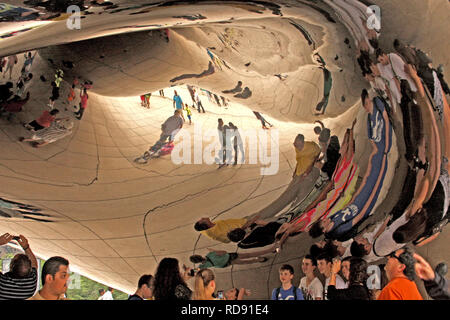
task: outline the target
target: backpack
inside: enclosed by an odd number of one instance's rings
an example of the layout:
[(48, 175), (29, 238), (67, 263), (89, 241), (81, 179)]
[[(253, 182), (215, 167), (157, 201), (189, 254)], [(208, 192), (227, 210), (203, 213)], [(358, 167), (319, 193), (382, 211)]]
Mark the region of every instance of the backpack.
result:
[[(297, 289), (299, 289), (295, 286), (293, 286), (294, 300), (297, 300)], [(276, 290), (276, 297), (278, 301), (279, 294), (281, 289), (281, 287), (278, 287)]]
[(432, 60), (428, 57), (426, 53), (419, 49), (415, 48), (414, 49), (419, 65), (419, 67), (424, 68), (422, 67), (427, 67), (429, 63), (432, 63)]

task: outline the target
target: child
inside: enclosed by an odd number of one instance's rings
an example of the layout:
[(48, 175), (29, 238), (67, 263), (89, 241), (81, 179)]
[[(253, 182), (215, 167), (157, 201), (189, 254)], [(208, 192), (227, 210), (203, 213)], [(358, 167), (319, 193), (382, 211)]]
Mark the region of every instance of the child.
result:
[(148, 93), (144, 95), (145, 101), (144, 105), (146, 108), (150, 108), (150, 101), (151, 93)]
[[(184, 104), (184, 109), (186, 110), (187, 116), (189, 120), (189, 124), (191, 125), (192, 124), (191, 117), (192, 113), (190, 108), (189, 108), (188, 104)], [(194, 109), (194, 104), (193, 107)]]
[(145, 95), (142, 95), (140, 96), (141, 100), (141, 106), (145, 107)]
[(304, 300), (304, 298), (301, 289), (298, 288), (292, 285), (292, 281), (294, 276), (294, 270), (292, 266), (288, 264), (285, 264), (280, 267), (279, 271), (280, 279), (282, 286), (278, 288), (273, 289), (272, 294), (272, 300)]

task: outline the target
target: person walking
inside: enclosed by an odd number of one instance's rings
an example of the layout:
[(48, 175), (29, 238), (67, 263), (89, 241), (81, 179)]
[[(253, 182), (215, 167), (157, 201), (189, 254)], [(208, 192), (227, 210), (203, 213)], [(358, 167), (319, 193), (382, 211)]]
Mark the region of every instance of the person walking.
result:
[(197, 89), (192, 90), (194, 91), (194, 100), (197, 105), (198, 111), (200, 113), (202, 108), (203, 113), (205, 113), (205, 111), (199, 96), (197, 91), (195, 90)]

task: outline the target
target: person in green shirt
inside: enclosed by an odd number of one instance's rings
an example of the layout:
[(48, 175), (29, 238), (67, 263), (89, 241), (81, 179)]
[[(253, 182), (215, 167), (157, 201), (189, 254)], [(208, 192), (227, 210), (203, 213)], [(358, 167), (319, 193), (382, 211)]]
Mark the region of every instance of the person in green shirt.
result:
[(229, 253), (225, 251), (221, 250), (214, 250), (210, 248), (206, 248), (210, 251), (206, 256), (194, 255), (190, 256), (190, 261), (195, 264), (197, 263), (201, 263), (197, 269), (216, 268), (225, 268), (231, 265), (236, 264), (250, 264), (259, 262), (260, 263), (266, 262), (269, 259), (266, 257), (262, 257), (263, 255), (276, 252), (276, 246), (271, 246), (270, 248), (263, 250), (250, 253)]

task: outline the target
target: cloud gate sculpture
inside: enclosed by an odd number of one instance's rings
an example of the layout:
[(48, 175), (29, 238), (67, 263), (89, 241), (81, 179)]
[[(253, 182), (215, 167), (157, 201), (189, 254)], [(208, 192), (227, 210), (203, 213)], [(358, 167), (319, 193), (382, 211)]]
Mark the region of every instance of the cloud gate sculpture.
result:
[[(190, 256), (225, 250), (233, 261), (213, 269), (221, 288), (244, 287), (252, 290), (251, 299), (271, 299), (272, 289), (279, 286), (278, 268), (285, 263), (294, 265), (296, 286), (302, 274), (301, 261), (315, 243), (323, 244), (323, 238), (342, 256), (350, 254), (351, 243), (366, 239), (371, 247), (364, 255), (371, 264), (385, 263), (387, 254), (407, 244), (434, 263), (449, 260), (448, 214), (450, 131), (448, 43), (449, 2), (444, 0), (333, 0), (235, 1), (160, 1), (6, 0), (0, 4), (1, 109), (0, 130), (0, 234), (26, 235), (36, 254), (45, 259), (56, 255), (69, 259), (71, 268), (93, 279), (132, 294), (141, 274), (154, 274), (159, 262), (167, 256), (193, 267)], [(398, 240), (400, 227), (408, 228), (414, 235)], [(368, 239), (374, 229), (382, 235)]]

